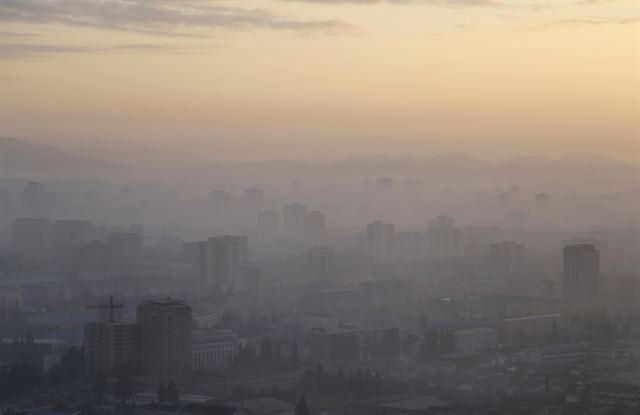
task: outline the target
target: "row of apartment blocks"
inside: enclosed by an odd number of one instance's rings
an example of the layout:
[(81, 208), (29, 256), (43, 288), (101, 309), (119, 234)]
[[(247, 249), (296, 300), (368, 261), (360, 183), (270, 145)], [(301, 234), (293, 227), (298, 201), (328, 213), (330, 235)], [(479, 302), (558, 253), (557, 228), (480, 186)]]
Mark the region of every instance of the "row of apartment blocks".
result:
[(56, 259), (79, 265), (92, 266), (99, 268), (111, 265), (132, 265), (140, 261), (142, 257), (143, 239), (141, 226), (137, 225), (109, 232), (105, 229), (94, 225), (91, 221), (79, 220), (61, 220), (53, 221), (43, 218), (17, 218), (12, 225), (12, 252), (24, 258), (35, 260), (45, 260)]
[(192, 360), (192, 340), (193, 322), (191, 309), (184, 301), (168, 298), (145, 301), (137, 307), (136, 323), (126, 323), (117, 321), (114, 308), (120, 307), (112, 302), (103, 308), (109, 311), (109, 316), (102, 321), (85, 325), (83, 339), (85, 367), (88, 376), (94, 376), (98, 371), (109, 375), (120, 368), (141, 372), (152, 377), (163, 378), (186, 379), (191, 372)]
[(301, 378), (304, 368), (296, 365), (289, 367), (245, 369), (239, 370), (231, 367), (241, 340), (229, 331), (194, 330), (190, 307), (182, 301), (170, 298), (146, 301), (138, 306), (136, 323), (125, 323), (117, 321), (117, 304), (102, 305), (104, 321), (86, 324), (84, 330), (84, 349), (85, 369), (89, 378), (100, 371), (107, 374), (113, 374), (120, 368), (125, 368), (153, 379), (173, 379), (183, 383), (192, 373), (197, 377), (199, 372), (208, 372), (205, 378), (214, 393), (224, 396), (230, 395), (234, 389), (240, 386), (256, 391), (271, 390), (275, 387), (284, 390), (294, 387)]

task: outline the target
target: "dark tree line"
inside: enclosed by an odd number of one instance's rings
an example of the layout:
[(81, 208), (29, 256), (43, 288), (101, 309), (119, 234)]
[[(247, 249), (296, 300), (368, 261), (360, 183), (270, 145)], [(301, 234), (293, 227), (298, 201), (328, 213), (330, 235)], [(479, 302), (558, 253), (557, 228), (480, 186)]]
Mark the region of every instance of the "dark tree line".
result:
[(359, 342), (355, 334), (341, 335), (335, 335), (331, 337), (331, 341), (329, 355), (333, 360), (354, 360), (359, 358), (362, 352), (370, 354), (379, 357), (394, 356), (399, 354), (401, 345), (399, 329), (394, 328), (383, 330), (378, 340), (366, 350), (360, 350)]
[(425, 329), (424, 335), (422, 340), (420, 343), (418, 353), (420, 360), (428, 360), (439, 359), (445, 354), (455, 351), (455, 337), (452, 330), (444, 327), (431, 326)]
[(61, 385), (69, 383), (73, 383), (82, 381), (84, 376), (84, 367), (83, 354), (82, 350), (74, 347), (69, 347), (62, 356), (60, 363), (51, 367), (46, 375), (47, 384), (54, 385)]
[(332, 360), (354, 360), (358, 358), (360, 353), (357, 337), (354, 333), (349, 335), (335, 335), (331, 337), (330, 351), (329, 355)]
[(1, 400), (29, 393), (42, 383), (42, 377), (38, 368), (25, 359), (22, 363), (12, 363), (11, 365), (0, 368), (0, 402)]
[[(258, 367), (264, 367), (288, 365), (298, 363), (298, 346), (294, 339), (293, 343), (274, 342), (270, 337), (266, 336), (261, 340), (259, 349), (250, 344), (246, 345), (241, 345), (238, 350), (233, 361), (232, 367), (238, 369), (250, 369)], [(285, 348), (289, 350), (289, 355), (285, 358), (284, 353)]]
[(108, 391), (112, 392), (115, 398), (119, 400), (122, 405), (133, 396), (133, 387), (128, 372), (124, 369), (119, 370), (115, 381), (110, 385), (102, 369), (99, 369), (96, 374), (91, 385), (92, 392), (95, 393), (98, 404), (102, 404), (104, 400), (104, 396)]
[(310, 369), (305, 372), (297, 388), (300, 391), (313, 392), (317, 395), (335, 397), (343, 399), (362, 399), (370, 397), (389, 395), (407, 392), (407, 385), (398, 383), (386, 383), (381, 377), (379, 372), (374, 372), (369, 369), (346, 373), (341, 369), (334, 373), (327, 372), (322, 365), (318, 364), (314, 369)]
[(164, 403), (168, 402), (174, 404), (178, 404), (180, 400), (180, 394), (178, 389), (173, 379), (170, 379), (166, 387), (163, 379), (159, 384), (157, 391), (157, 398), (159, 403)]

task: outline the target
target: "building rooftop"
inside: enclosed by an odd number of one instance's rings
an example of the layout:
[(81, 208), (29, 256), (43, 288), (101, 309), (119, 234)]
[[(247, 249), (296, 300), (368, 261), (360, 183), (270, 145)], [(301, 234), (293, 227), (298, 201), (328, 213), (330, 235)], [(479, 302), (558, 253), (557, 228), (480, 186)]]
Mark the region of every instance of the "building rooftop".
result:
[(263, 414), (270, 413), (275, 408), (285, 408), (289, 410), (293, 410), (293, 406), (291, 403), (277, 399), (269, 397), (259, 397), (261, 398), (248, 399), (241, 401), (232, 403), (232, 405), (236, 407), (247, 411), (252, 414)]
[(434, 395), (423, 396), (425, 397), (383, 403), (376, 405), (385, 408), (418, 411), (423, 411), (432, 408), (442, 408), (451, 406), (451, 404), (442, 400)]
[(502, 319), (501, 321), (505, 322), (516, 321), (522, 321), (539, 319), (544, 318), (560, 318), (564, 317), (564, 315), (560, 313), (555, 313), (551, 314), (544, 314), (536, 315), (521, 317), (510, 318)]
[(473, 328), (456, 330), (454, 334), (457, 335), (469, 335), (478, 334), (491, 333), (495, 333), (496, 329), (495, 328), (487, 327), (480, 327), (476, 328)]
[(183, 305), (186, 303), (184, 300), (176, 299), (169, 297), (164, 297), (166, 298), (152, 299), (143, 301), (143, 304), (146, 304), (162, 306), (170, 306)]

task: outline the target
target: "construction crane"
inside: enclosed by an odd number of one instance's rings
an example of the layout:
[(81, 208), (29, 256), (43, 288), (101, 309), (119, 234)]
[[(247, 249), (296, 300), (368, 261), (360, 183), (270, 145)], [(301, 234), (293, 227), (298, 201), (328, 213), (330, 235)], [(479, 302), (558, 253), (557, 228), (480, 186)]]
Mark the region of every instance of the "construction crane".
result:
[(109, 323), (113, 324), (114, 322), (114, 313), (115, 309), (123, 309), (124, 307), (123, 305), (119, 303), (115, 303), (114, 300), (113, 296), (109, 296), (109, 303), (107, 304), (95, 305), (85, 307), (88, 309), (109, 310)]

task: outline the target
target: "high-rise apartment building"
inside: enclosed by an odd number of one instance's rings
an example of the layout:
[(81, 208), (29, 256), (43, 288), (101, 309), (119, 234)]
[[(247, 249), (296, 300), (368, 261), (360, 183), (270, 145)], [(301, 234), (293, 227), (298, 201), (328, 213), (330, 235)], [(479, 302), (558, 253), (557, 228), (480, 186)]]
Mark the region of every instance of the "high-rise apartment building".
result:
[(305, 229), (305, 221), (308, 211), (306, 206), (300, 203), (293, 203), (284, 207), (283, 212), (283, 231), (286, 236), (290, 238), (295, 238), (297, 239), (303, 237)]
[(279, 213), (273, 210), (270, 209), (259, 212), (257, 216), (257, 229), (258, 233), (261, 237), (270, 238), (275, 236), (279, 233), (280, 223), (280, 218)]
[(326, 221), (325, 215), (318, 211), (312, 211), (305, 216), (305, 221), (304, 225), (305, 241), (313, 243), (321, 243), (325, 235)]
[(410, 262), (424, 260), (427, 255), (426, 238), (425, 234), (418, 232), (401, 232), (396, 235), (396, 248), (397, 254), (396, 256), (398, 260)]
[(54, 253), (58, 258), (65, 259), (69, 259), (70, 255), (74, 248), (82, 246), (95, 239), (95, 228), (92, 222), (83, 220), (57, 220), (53, 225), (53, 237)]
[(368, 224), (366, 230), (366, 250), (368, 255), (375, 260), (381, 262), (389, 262), (394, 260), (395, 246), (395, 229), (393, 224), (389, 224), (379, 220), (377, 220), (372, 223)]
[(41, 183), (32, 181), (27, 183), (23, 188), (23, 190), (20, 196), (22, 207), (26, 213), (36, 215), (44, 213), (46, 207), (48, 194), (45, 185)]
[(308, 251), (308, 264), (311, 272), (311, 276), (315, 279), (320, 279), (325, 280), (331, 277), (334, 264), (334, 258), (335, 256), (333, 250), (329, 247), (322, 246), (320, 247), (314, 247)]
[(232, 284), (235, 270), (245, 267), (248, 259), (248, 237), (245, 235), (222, 235), (224, 236), (211, 237), (206, 241), (198, 242), (198, 264), (200, 277), (210, 285), (227, 286)]
[(147, 375), (166, 380), (172, 378), (178, 381), (183, 381), (188, 377), (192, 364), (192, 334), (193, 324), (191, 308), (184, 301), (168, 298), (145, 301), (137, 307), (137, 323), (141, 326), (142, 340), (142, 362), (144, 370)]
[(579, 245), (569, 245), (564, 248), (563, 253), (563, 294), (572, 314), (583, 314), (597, 309), (598, 301), (598, 293), (600, 274), (600, 263), (599, 252), (594, 245), (588, 244), (581, 244)]
[(123, 266), (129, 266), (138, 263), (142, 260), (143, 240), (142, 234), (137, 232), (113, 232), (108, 235), (107, 239), (112, 251), (112, 260), (114, 265)]
[(52, 257), (53, 253), (52, 227), (51, 223), (48, 219), (32, 218), (20, 218), (14, 221), (12, 228), (12, 244), (14, 252), (27, 258), (38, 259), (47, 259)]
[(523, 272), (524, 268), (524, 263), (525, 249), (524, 245), (513, 241), (502, 241), (502, 242), (490, 245), (490, 259), (493, 270), (499, 278), (513, 279)]
[(138, 323), (106, 322), (86, 323), (84, 326), (83, 345), (85, 372), (89, 378), (93, 378), (100, 369), (106, 377), (120, 369), (136, 372), (141, 369), (142, 357), (142, 346), (141, 327)]
[(454, 257), (459, 255), (459, 231), (455, 227), (453, 219), (447, 216), (438, 216), (436, 219), (429, 220), (427, 234), (430, 257), (435, 259), (442, 258), (447, 258)]

